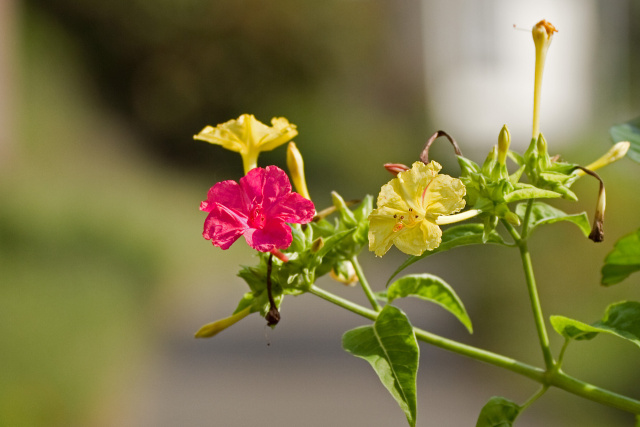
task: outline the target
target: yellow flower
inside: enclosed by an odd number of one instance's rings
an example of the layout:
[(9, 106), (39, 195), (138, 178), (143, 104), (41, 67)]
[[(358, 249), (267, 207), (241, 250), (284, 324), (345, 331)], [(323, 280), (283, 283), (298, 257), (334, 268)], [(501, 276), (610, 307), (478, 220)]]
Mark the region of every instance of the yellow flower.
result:
[(290, 123), (284, 118), (272, 118), (270, 127), (260, 122), (251, 114), (243, 114), (237, 119), (226, 122), (215, 127), (207, 126), (198, 134), (194, 136), (194, 139), (200, 140), (219, 145), (231, 151), (239, 152), (242, 156), (245, 174), (257, 166), (257, 159), (260, 151), (269, 151), (293, 139), (298, 133), (295, 125)]
[(369, 249), (379, 256), (384, 255), (394, 243), (400, 251), (412, 255), (420, 255), (426, 250), (432, 250), (440, 246), (442, 233), (438, 225), (444, 221), (437, 221), (439, 217), (452, 214), (462, 209), (465, 205), (464, 197), (466, 190), (463, 183), (458, 179), (438, 174), (442, 167), (435, 160), (429, 163), (415, 162), (410, 170), (398, 173), (397, 177), (383, 186), (377, 200), (377, 209), (373, 210), (369, 217), (370, 224), (369, 235)]

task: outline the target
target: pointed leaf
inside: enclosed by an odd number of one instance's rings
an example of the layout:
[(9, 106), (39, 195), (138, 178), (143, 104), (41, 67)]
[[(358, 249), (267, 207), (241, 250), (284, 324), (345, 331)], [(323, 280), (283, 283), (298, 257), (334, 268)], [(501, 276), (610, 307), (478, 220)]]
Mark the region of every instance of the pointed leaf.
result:
[[(579, 227), (585, 237), (589, 235), (591, 231), (591, 226), (586, 213), (574, 214), (567, 214), (564, 212), (543, 202), (534, 202), (532, 209), (529, 226), (531, 231), (540, 225), (553, 223), (563, 221), (567, 221), (573, 223)], [(516, 206), (516, 212), (520, 218), (524, 219), (527, 204), (523, 203)]]
[(502, 397), (494, 396), (485, 404), (480, 413), (475, 427), (511, 427), (521, 410), (520, 406), (509, 400)]
[(635, 161), (640, 163), (640, 117), (637, 118), (625, 123), (611, 127), (609, 131), (614, 143), (625, 141), (629, 141), (631, 144), (626, 156)]
[(348, 352), (369, 362), (378, 375), (382, 383), (392, 395), (405, 413), (410, 426), (415, 426), (416, 420), (416, 380), (418, 367), (419, 349), (412, 326), (402, 311), (395, 307), (388, 305), (383, 308), (374, 324), (354, 329), (345, 333), (342, 340), (343, 348)]
[(386, 292), (387, 301), (390, 303), (395, 299), (410, 296), (433, 302), (441, 306), (456, 316), (471, 334), (473, 332), (471, 321), (466, 311), (462, 302), (452, 288), (444, 281), (439, 277), (428, 274), (418, 274), (416, 275), (407, 275), (391, 284)]
[(421, 256), (411, 256), (402, 264), (396, 270), (389, 279), (387, 285), (397, 275), (403, 270), (414, 263), (433, 254), (441, 252), (460, 246), (475, 244), (489, 243), (493, 244), (508, 245), (497, 232), (493, 231), (488, 235), (486, 241), (483, 242), (483, 234), (484, 228), (483, 224), (472, 223), (474, 224), (464, 224), (451, 227), (443, 231), (441, 244), (435, 249), (431, 251), (425, 251)]
[(637, 231), (623, 237), (615, 244), (614, 248), (607, 256), (601, 271), (602, 277), (601, 284), (607, 286), (616, 284), (627, 278), (632, 273), (640, 270), (640, 228)]
[(528, 184), (518, 183), (516, 188), (517, 189), (505, 195), (504, 200), (508, 203), (527, 199), (540, 198), (558, 198), (562, 195), (554, 191), (540, 189), (534, 186)]
[(566, 338), (579, 340), (590, 339), (594, 338), (599, 333), (608, 333), (630, 341), (639, 346), (640, 346), (640, 303), (633, 301), (626, 301), (612, 304), (607, 308), (603, 319), (590, 325), (562, 316), (551, 316), (551, 323), (555, 330)]

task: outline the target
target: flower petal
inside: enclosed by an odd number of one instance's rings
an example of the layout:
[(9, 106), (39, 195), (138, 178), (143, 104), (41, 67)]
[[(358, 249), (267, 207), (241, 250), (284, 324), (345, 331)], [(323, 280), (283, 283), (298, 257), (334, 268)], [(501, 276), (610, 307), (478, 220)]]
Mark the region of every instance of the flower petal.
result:
[(214, 207), (216, 203), (223, 205), (248, 215), (248, 202), (246, 199), (245, 193), (239, 184), (232, 180), (228, 180), (226, 181), (218, 182), (208, 191), (207, 200), (201, 203), (200, 210), (210, 212)]
[(252, 248), (262, 252), (268, 252), (274, 249), (284, 249), (289, 247), (292, 242), (292, 235), (291, 228), (284, 222), (277, 220), (268, 220), (264, 227), (261, 229), (248, 229), (243, 233), (247, 242)]
[(427, 214), (438, 215), (448, 215), (460, 211), (465, 205), (465, 201), (463, 198), (466, 193), (466, 189), (463, 183), (459, 179), (453, 178), (447, 175), (439, 175), (432, 180), (424, 193), (423, 200), (424, 209)]
[(426, 250), (432, 250), (440, 246), (442, 233), (440, 228), (433, 222), (424, 220), (418, 226), (406, 228), (398, 232), (393, 242), (399, 250), (407, 254), (417, 256), (421, 255)]
[(374, 251), (376, 256), (382, 256), (389, 250), (392, 245), (395, 234), (393, 230), (396, 225), (397, 221), (393, 218), (393, 214), (390, 209), (382, 207), (384, 208), (374, 209), (369, 216), (369, 231), (368, 235), (369, 245), (369, 250)]
[(279, 203), (275, 205), (272, 205), (267, 215), (271, 217), (276, 218), (288, 223), (292, 223), (305, 224), (310, 222), (313, 218), (315, 214), (315, 205), (309, 200), (296, 193), (289, 193), (280, 199)]
[(257, 132), (253, 134), (257, 145), (260, 149), (260, 151), (269, 151), (293, 139), (298, 133), (294, 124), (289, 123), (287, 119), (282, 117), (280, 118), (273, 118), (271, 121), (272, 125), (271, 129), (259, 122), (257, 122), (269, 130), (265, 132), (261, 129), (263, 132), (259, 133)]
[(207, 217), (204, 224), (203, 237), (208, 240), (211, 240), (213, 245), (217, 246), (223, 249), (228, 249), (245, 231), (248, 227), (246, 219), (240, 216), (235, 212), (220, 205), (216, 204)]

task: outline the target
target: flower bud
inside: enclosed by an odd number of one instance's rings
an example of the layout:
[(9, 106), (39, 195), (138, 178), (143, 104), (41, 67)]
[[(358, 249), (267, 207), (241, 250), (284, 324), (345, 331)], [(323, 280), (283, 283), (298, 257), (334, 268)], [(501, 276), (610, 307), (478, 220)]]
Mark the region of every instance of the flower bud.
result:
[(324, 239), (321, 237), (319, 237), (313, 241), (311, 245), (310, 251), (311, 253), (315, 253), (319, 251), (324, 245)]
[(403, 164), (395, 163), (385, 163), (384, 165), (385, 169), (391, 173), (396, 177), (398, 173), (406, 171), (410, 169), (409, 167)]
[(288, 143), (287, 154), (287, 166), (292, 179), (292, 181), (297, 192), (306, 199), (311, 200), (307, 187), (304, 170), (304, 164), (302, 156), (295, 143), (292, 141)]
[(330, 272), (330, 277), (338, 282), (342, 283), (346, 286), (354, 286), (358, 282), (358, 278), (355, 269), (350, 261), (343, 261), (338, 263), (334, 266)]
[(504, 165), (506, 161), (506, 157), (508, 152), (511, 140), (510, 132), (505, 124), (500, 132), (498, 140), (498, 162), (502, 165)]
[[(625, 156), (630, 147), (630, 142), (626, 141), (622, 141), (617, 143), (604, 155), (592, 163), (587, 166), (586, 169), (592, 170), (592, 171), (603, 167), (618, 160), (619, 160)], [(581, 170), (576, 170), (577, 175), (581, 176), (586, 173)]]
[(604, 224), (604, 216), (606, 204), (606, 198), (604, 185), (600, 185), (600, 189), (594, 221), (591, 233), (588, 238), (595, 242), (602, 242), (604, 239), (603, 222)]
[(251, 307), (247, 307), (242, 310), (228, 317), (205, 325), (200, 328), (195, 334), (195, 338), (207, 338), (212, 337), (236, 323), (251, 313)]

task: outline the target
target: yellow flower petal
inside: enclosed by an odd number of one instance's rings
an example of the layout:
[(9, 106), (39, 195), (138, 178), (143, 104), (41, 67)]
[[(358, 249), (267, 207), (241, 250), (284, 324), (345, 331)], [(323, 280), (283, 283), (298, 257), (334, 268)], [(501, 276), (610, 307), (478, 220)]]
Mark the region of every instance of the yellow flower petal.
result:
[(389, 250), (393, 243), (394, 233), (394, 227), (396, 224), (396, 219), (393, 218), (393, 214), (386, 208), (372, 210), (369, 219), (369, 232), (368, 236), (369, 240), (369, 247), (370, 251), (374, 251), (376, 256), (382, 256)]
[(466, 189), (464, 185), (459, 179), (453, 178), (447, 175), (440, 175), (433, 179), (424, 194), (424, 208), (427, 213), (433, 215), (447, 215), (455, 213), (461, 210), (465, 205), (465, 201), (463, 198), (466, 193)]
[(382, 256), (395, 244), (398, 249), (405, 253), (418, 256), (426, 250), (432, 250), (440, 246), (442, 233), (435, 221), (438, 217), (457, 212), (465, 206), (464, 196), (466, 191), (462, 181), (446, 175), (437, 175), (442, 166), (433, 161), (426, 165), (421, 162), (414, 163), (411, 169), (398, 174), (396, 178), (383, 186), (377, 200), (377, 209), (373, 210), (369, 217), (370, 224), (369, 235), (369, 249), (378, 256)]
[(272, 118), (272, 126), (267, 126), (256, 119), (253, 115), (243, 114), (237, 119), (228, 121), (215, 127), (207, 126), (198, 134), (194, 136), (194, 139), (200, 140), (219, 145), (229, 150), (238, 152), (242, 155), (245, 166), (245, 173), (251, 168), (256, 166), (258, 154), (262, 151), (269, 151), (289, 141), (298, 134), (296, 126), (290, 123), (284, 118)]

